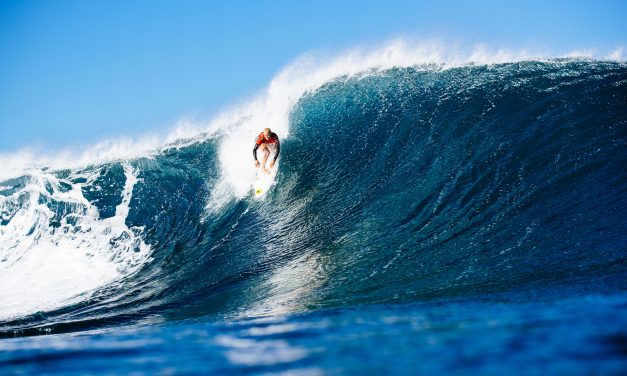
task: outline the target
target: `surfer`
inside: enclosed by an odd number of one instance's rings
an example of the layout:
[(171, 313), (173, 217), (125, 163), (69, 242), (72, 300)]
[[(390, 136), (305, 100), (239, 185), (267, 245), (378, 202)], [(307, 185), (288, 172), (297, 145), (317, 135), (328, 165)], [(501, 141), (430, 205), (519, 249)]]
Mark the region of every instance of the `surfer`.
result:
[[(261, 166), (263, 172), (267, 172), (265, 167), (268, 157), (272, 152), (274, 156), (273, 159), (270, 163), (269, 168), (272, 169), (279, 155), (280, 151), (280, 143), (277, 135), (268, 128), (265, 128), (259, 135), (256, 141), (255, 145), (253, 149), (253, 154), (255, 162), (255, 166), (257, 167)], [(257, 158), (257, 150), (260, 149), (264, 153), (261, 164), (260, 163)]]

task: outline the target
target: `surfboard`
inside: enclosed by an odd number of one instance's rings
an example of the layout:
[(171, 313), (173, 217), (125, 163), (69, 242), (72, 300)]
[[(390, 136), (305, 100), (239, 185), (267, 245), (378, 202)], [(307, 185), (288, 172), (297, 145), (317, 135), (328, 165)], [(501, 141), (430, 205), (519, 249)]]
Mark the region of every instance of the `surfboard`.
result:
[(255, 197), (259, 198), (265, 195), (269, 189), (274, 183), (274, 178), (276, 175), (276, 164), (275, 167), (269, 170), (268, 169), (268, 173), (264, 173), (261, 169), (258, 169), (255, 180), (253, 184), (253, 192)]

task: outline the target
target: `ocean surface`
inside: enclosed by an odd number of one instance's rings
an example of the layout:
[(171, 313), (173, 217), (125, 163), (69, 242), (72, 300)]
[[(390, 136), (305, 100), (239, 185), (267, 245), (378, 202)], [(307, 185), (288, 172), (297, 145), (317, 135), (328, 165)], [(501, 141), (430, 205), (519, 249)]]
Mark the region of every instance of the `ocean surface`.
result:
[[(623, 62), (576, 59), (552, 59), (492, 64), (469, 63), (456, 66), (428, 64), (367, 69), (328, 76), (284, 99), (278, 82), (245, 111), (221, 117), (221, 126), (129, 157), (96, 159), (81, 165), (39, 164), (0, 178), (0, 374), (185, 374), (202, 373), (225, 374), (626, 374), (627, 365), (627, 65)], [(274, 184), (263, 198), (254, 198), (252, 148), (256, 134), (269, 125), (281, 137), (281, 155)]]

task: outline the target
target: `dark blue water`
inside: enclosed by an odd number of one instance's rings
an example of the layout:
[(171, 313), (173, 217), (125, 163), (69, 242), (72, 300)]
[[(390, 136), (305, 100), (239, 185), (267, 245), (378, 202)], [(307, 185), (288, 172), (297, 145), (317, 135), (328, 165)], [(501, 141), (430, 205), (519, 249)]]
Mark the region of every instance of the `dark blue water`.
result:
[[(218, 205), (211, 199), (220, 186), (219, 135), (143, 158), (92, 166), (82, 170), (42, 171), (2, 182), (2, 253), (8, 270), (30, 264), (22, 241), (79, 244), (76, 252), (86, 252), (102, 243), (107, 246), (97, 252), (114, 263), (121, 277), (90, 292), (81, 292), (67, 303), (10, 316), (0, 323), (0, 368), (10, 373), (159, 372), (308, 372), (312, 374), (422, 373), (621, 374), (627, 369), (626, 283), (627, 269), (627, 69), (623, 63), (588, 61), (551, 61), (465, 67), (446, 70), (407, 68), (338, 79), (302, 97), (290, 111), (289, 137), (283, 140), (280, 166), (275, 185), (261, 201), (249, 196)], [(38, 222), (22, 236), (11, 236), (12, 226), (37, 208)], [(129, 208), (121, 229), (112, 224), (93, 237), (96, 228), (119, 215), (125, 205)], [(63, 196), (78, 190), (87, 203), (66, 201)], [(96, 220), (85, 221), (96, 210)], [(21, 257), (10, 258), (20, 248)]]
[(611, 296), (590, 295), (550, 301), (514, 302), (502, 298), (440, 301), (428, 303), (366, 306), (316, 311), (310, 313), (225, 322), (193, 320), (146, 326), (125, 326), (99, 331), (3, 340), (0, 362), (5, 372), (81, 374), (92, 372), (127, 373), (132, 370), (148, 373), (207, 373), (218, 374), (243, 373), (282, 374), (287, 371), (296, 374), (441, 374), (501, 374), (505, 371), (521, 374), (623, 374), (627, 363), (627, 337), (624, 332), (627, 322), (623, 313), (627, 303), (627, 294)]

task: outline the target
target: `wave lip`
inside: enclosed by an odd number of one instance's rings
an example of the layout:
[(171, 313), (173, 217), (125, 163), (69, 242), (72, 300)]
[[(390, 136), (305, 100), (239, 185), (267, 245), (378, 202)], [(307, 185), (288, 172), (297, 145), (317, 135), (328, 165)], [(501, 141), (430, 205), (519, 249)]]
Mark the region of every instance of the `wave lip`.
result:
[[(15, 152), (0, 154), (0, 179), (14, 178), (30, 171), (43, 168), (58, 169), (76, 169), (116, 161), (152, 156), (173, 147), (182, 147), (217, 136), (232, 135), (230, 146), (223, 153), (241, 151), (245, 148), (237, 143), (239, 139), (257, 134), (261, 123), (278, 131), (280, 136), (287, 137), (290, 130), (289, 115), (294, 105), (304, 96), (335, 80), (350, 77), (366, 76), (396, 68), (418, 67), (422, 69), (451, 69), (466, 66), (505, 64), (527, 61), (552, 62), (559, 60), (585, 60), (625, 62), (624, 45), (607, 52), (584, 49), (556, 53), (531, 49), (492, 48), (485, 44), (474, 44), (468, 48), (466, 44), (433, 39), (421, 41), (397, 38), (374, 47), (350, 49), (337, 55), (308, 53), (298, 58), (280, 71), (263, 90), (256, 95), (226, 109), (209, 121), (198, 121), (183, 117), (168, 134), (149, 134), (134, 138), (126, 137), (104, 140), (92, 146), (63, 150), (53, 154), (34, 149), (26, 148)], [(249, 166), (238, 162), (237, 169)]]

